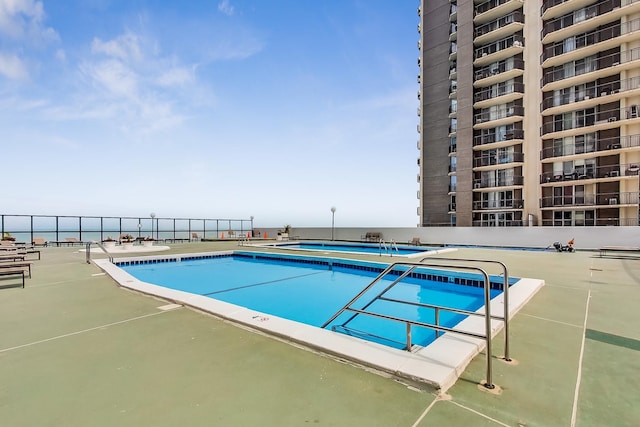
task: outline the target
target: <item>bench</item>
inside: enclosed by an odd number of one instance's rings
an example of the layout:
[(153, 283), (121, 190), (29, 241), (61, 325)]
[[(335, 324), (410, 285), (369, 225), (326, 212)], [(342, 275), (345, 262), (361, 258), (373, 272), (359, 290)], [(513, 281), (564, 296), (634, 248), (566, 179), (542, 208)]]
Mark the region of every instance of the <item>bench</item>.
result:
[(181, 243), (190, 242), (191, 239), (187, 238), (165, 238), (164, 241), (166, 243)]
[(367, 242), (379, 242), (382, 238), (382, 233), (378, 232), (368, 232), (363, 236), (361, 236), (361, 239)]
[(63, 241), (49, 241), (48, 243), (54, 244), (58, 247), (59, 247), (63, 245), (69, 246), (73, 246), (76, 244), (80, 245), (84, 245), (86, 243), (75, 238), (67, 238)]
[(640, 247), (636, 247), (614, 246), (604, 246), (600, 248), (599, 247), (600, 257), (605, 257), (609, 253), (634, 253), (640, 257)]
[(0, 262), (9, 261), (25, 261), (26, 255), (27, 254), (21, 253), (16, 253), (18, 252), (11, 254), (3, 254), (5, 253), (0, 254)]
[(2, 271), (14, 269), (20, 269), (24, 271), (26, 269), (28, 270), (29, 278), (31, 278), (31, 266), (32, 262), (26, 261), (21, 261), (17, 262), (0, 262), (0, 271)]
[(22, 268), (3, 268), (5, 269), (0, 269), (0, 276), (18, 276), (18, 275), (22, 277), (22, 288), (26, 287), (25, 286), (25, 270)]

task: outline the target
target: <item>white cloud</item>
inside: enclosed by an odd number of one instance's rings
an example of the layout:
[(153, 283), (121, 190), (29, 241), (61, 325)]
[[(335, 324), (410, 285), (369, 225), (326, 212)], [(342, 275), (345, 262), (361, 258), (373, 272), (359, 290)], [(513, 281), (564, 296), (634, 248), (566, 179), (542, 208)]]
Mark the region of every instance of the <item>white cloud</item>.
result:
[(55, 58), (61, 62), (66, 62), (66, 53), (64, 49), (57, 49), (55, 53)]
[(138, 75), (133, 71), (120, 61), (112, 59), (96, 63), (84, 64), (81, 69), (91, 80), (106, 90), (111, 95), (124, 98), (134, 98), (138, 91)]
[(13, 80), (24, 80), (28, 79), (29, 75), (28, 70), (24, 62), (14, 54), (6, 54), (0, 53), (0, 73), (6, 77)]
[(165, 70), (163, 70), (156, 80), (156, 83), (161, 86), (167, 87), (172, 86), (181, 86), (194, 81), (195, 79), (193, 69), (189, 69), (185, 67), (175, 67)]
[(59, 39), (57, 32), (53, 29), (42, 24), (45, 17), (44, 8), (42, 2), (31, 0), (0, 0), (0, 32), (15, 39), (36, 43), (54, 41)]
[(222, 0), (218, 5), (218, 10), (223, 13), (231, 17), (234, 13), (234, 7), (230, 4), (229, 0)]
[(129, 60), (140, 61), (143, 57), (138, 36), (129, 32), (116, 38), (116, 39), (104, 42), (98, 38), (94, 38), (91, 48), (93, 53), (100, 53), (123, 60)]

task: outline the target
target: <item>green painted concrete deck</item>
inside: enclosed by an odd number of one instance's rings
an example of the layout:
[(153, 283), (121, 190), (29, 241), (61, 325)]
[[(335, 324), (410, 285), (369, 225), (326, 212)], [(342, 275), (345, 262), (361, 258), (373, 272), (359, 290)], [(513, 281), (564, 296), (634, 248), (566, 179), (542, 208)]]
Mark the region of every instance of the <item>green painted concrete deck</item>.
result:
[[(158, 309), (168, 302), (124, 290), (93, 265), (85, 264), (85, 255), (76, 248), (43, 248), (41, 261), (34, 261), (32, 279), (27, 279), (25, 290), (17, 287), (18, 279), (0, 280), (0, 422), (5, 426), (293, 426), (316, 425), (347, 426), (567, 426), (640, 426), (640, 387), (636, 378), (640, 370), (640, 259), (598, 258), (594, 252), (562, 253), (464, 249), (447, 256), (501, 260), (506, 263), (512, 276), (543, 278), (547, 284), (511, 321), (511, 354), (516, 363), (501, 362), (502, 336), (494, 338), (494, 381), (503, 390), (498, 396), (477, 388), (485, 373), (484, 353), (475, 358), (454, 386), (444, 395), (414, 389), (389, 378), (183, 307), (171, 310)], [(238, 248), (233, 242), (171, 244), (173, 254)], [(381, 260), (376, 255), (359, 258)]]

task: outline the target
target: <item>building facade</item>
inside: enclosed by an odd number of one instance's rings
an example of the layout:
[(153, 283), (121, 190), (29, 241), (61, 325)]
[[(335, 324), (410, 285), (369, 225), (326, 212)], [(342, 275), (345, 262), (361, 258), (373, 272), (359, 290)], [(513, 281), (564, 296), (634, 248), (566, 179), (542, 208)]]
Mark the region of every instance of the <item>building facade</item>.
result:
[(419, 189), (418, 193), (420, 226), (630, 226), (639, 224), (640, 122), (640, 0), (422, 0), (419, 8), (418, 109)]

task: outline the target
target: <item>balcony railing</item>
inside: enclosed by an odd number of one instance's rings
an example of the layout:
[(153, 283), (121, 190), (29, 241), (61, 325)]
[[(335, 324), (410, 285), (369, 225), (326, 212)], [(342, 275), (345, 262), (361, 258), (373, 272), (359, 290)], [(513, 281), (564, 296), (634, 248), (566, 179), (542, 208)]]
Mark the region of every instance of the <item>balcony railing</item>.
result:
[[(570, 13), (565, 15), (545, 22), (542, 31), (542, 38), (548, 34), (571, 26), (577, 23), (575, 19), (575, 10)], [(620, 4), (620, 0), (606, 0), (582, 9), (584, 11), (581, 15), (581, 22), (594, 17), (599, 14), (603, 14), (611, 11), (615, 6)]]
[(479, 102), (509, 94), (515, 93), (519, 93), (524, 94), (525, 86), (523, 83), (517, 82), (511, 82), (511, 83), (488, 87), (476, 92), (474, 95), (474, 102)]
[(543, 76), (542, 83), (544, 85), (557, 81), (576, 76), (608, 68), (617, 65), (639, 60), (640, 58), (640, 48), (633, 48), (633, 49), (617, 52), (607, 55), (598, 57), (594, 57), (589, 64), (583, 60), (579, 61), (571, 61), (566, 64), (564, 64), (546, 69)]
[(639, 201), (639, 192), (609, 192), (607, 193), (602, 193), (566, 196), (548, 196), (540, 198), (540, 208), (575, 206), (607, 206), (630, 205), (638, 205)]
[(523, 185), (524, 180), (523, 176), (513, 176), (515, 177), (500, 179), (478, 179), (474, 180), (474, 189), (495, 187), (514, 186)]
[(540, 175), (540, 183), (561, 182), (582, 180), (587, 179), (610, 178), (616, 178), (622, 176), (638, 176), (640, 169), (640, 165), (637, 163), (631, 163), (625, 164), (606, 165), (589, 168), (569, 170), (565, 170), (564, 172), (545, 172)]
[(564, 54), (605, 41), (636, 31), (640, 30), (640, 18), (617, 24), (604, 28), (576, 35), (564, 40), (547, 45), (543, 48), (542, 61)]
[(476, 124), (483, 123), (491, 121), (498, 120), (505, 118), (517, 116), (524, 116), (524, 107), (521, 105), (513, 105), (511, 106), (504, 106), (498, 109), (485, 109), (481, 110), (481, 112), (474, 115), (474, 120)]
[(472, 221), (472, 226), (475, 227), (524, 227), (529, 225), (528, 221), (519, 219), (507, 220), (497, 219), (499, 220), (476, 220)]
[(47, 241), (56, 242), (63, 241), (68, 238), (74, 238), (83, 242), (94, 241), (101, 241), (108, 237), (116, 238), (122, 234), (129, 234), (137, 238), (149, 237), (159, 240), (170, 239), (189, 240), (194, 232), (203, 238), (220, 238), (222, 233), (226, 233), (230, 230), (237, 234), (246, 236), (247, 232), (252, 230), (253, 223), (252, 219), (206, 219), (155, 217), (108, 217), (86, 216), (22, 215), (1, 214), (0, 219), (0, 236), (7, 232), (19, 241), (27, 243), (33, 242), (34, 237), (43, 238)]
[(478, 157), (474, 159), (474, 167), (479, 167), (504, 164), (515, 162), (524, 162), (524, 153), (518, 152), (514, 152), (507, 154), (497, 154), (490, 156), (486, 156)]
[(489, 0), (485, 2), (480, 4), (481, 5), (476, 6), (476, 14), (480, 14), (488, 11), (503, 4), (507, 3), (512, 0)]
[(541, 129), (542, 135), (574, 129), (584, 128), (611, 122), (615, 122), (619, 120), (628, 120), (640, 117), (640, 105), (633, 105), (629, 107), (617, 109), (612, 109), (601, 111), (595, 111), (595, 107), (588, 110), (594, 110), (594, 112), (585, 113), (577, 115), (570, 120), (564, 120), (561, 115), (557, 115), (561, 117), (553, 121), (544, 123)]
[(520, 11), (515, 11), (511, 13), (500, 18), (490, 22), (482, 25), (478, 27), (474, 30), (474, 38), (484, 35), (513, 23), (524, 23), (524, 14)]
[(476, 70), (475, 75), (475, 80), (479, 80), (503, 73), (509, 71), (516, 69), (520, 70), (524, 70), (524, 61), (521, 59), (513, 59), (507, 60), (500, 61), (496, 64), (492, 64)]
[(556, 6), (570, 0), (544, 0), (542, 5), (541, 8), (541, 16), (543, 15), (546, 10), (552, 7)]
[(517, 34), (513, 35), (485, 46), (483, 46), (475, 50), (475, 55), (474, 60), (500, 51), (508, 48), (515, 47), (524, 47), (524, 36)]
[(608, 151), (616, 149), (638, 147), (640, 146), (640, 134), (617, 137), (598, 139), (593, 141), (576, 143), (573, 145), (561, 145), (557, 147), (552, 147), (546, 148), (541, 151), (541, 160), (549, 158), (567, 156), (579, 154)]
[(513, 199), (489, 200), (473, 201), (473, 210), (484, 210), (507, 209), (522, 209), (524, 203), (523, 199), (517, 199), (511, 198)]
[(572, 93), (562, 94), (555, 96), (553, 92), (548, 92), (548, 95), (543, 98), (542, 107), (543, 111), (550, 108), (566, 105), (573, 103), (595, 98), (598, 96), (604, 96), (615, 93), (635, 90), (640, 88), (640, 77), (636, 76), (628, 79), (611, 81), (598, 85), (593, 85), (589, 87), (579, 86)]
[(572, 220), (552, 219), (543, 219), (540, 225), (545, 226), (638, 226), (639, 224), (638, 218), (627, 218), (609, 217), (607, 218), (585, 218), (580, 224), (570, 221)]
[(483, 133), (479, 135), (475, 135), (473, 139), (473, 146), (488, 144), (505, 141), (524, 139), (524, 131), (521, 129), (511, 129), (513, 130), (508, 130), (504, 133), (498, 134), (494, 132), (488, 133)]

